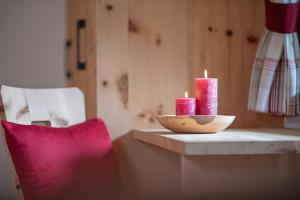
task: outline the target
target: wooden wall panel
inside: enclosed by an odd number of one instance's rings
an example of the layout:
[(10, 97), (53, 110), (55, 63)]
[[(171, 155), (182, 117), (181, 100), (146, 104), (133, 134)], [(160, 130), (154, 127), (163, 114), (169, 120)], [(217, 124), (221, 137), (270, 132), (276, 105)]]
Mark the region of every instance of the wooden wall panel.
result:
[(99, 49), (98, 54), (98, 83), (97, 87), (98, 103), (98, 116), (104, 119), (113, 138), (115, 138), (130, 131), (130, 117), (128, 101), (129, 97), (128, 81), (130, 76), (129, 74), (128, 55), (128, 2), (123, 0), (98, 0), (98, 7), (98, 46)]
[(156, 0), (152, 1), (144, 0), (129, 0), (129, 19), (130, 23), (135, 29), (129, 29), (129, 65), (130, 69), (129, 78), (129, 107), (131, 114), (131, 126), (140, 128), (147, 127), (152, 128), (159, 127), (155, 119), (157, 115), (164, 114), (170, 114), (174, 113), (175, 98), (184, 96), (184, 92), (188, 89), (188, 67), (186, 61), (187, 54), (186, 37), (187, 32), (186, 25), (186, 1), (182, 1), (166, 0), (162, 1)]
[(263, 1), (258, 0), (246, 1), (233, 0), (228, 1), (209, 0), (205, 1), (189, 0), (188, 17), (189, 25), (188, 30), (189, 34), (188, 53), (188, 60), (189, 66), (192, 70), (191, 77), (202, 76), (205, 67), (207, 68), (210, 77), (217, 77), (219, 81), (219, 114), (238, 115), (233, 126), (236, 127), (252, 127), (256, 125), (256, 114), (247, 111), (247, 102), (249, 83), (252, 65), (255, 51), (264, 22)]
[(251, 69), (258, 41), (264, 25), (264, 2), (260, 0), (163, 0), (126, 0), (99, 0), (98, 16), (99, 20), (98, 25), (98, 83), (97, 87), (98, 103), (98, 116), (104, 118), (114, 138), (121, 136), (133, 128), (156, 128), (160, 127), (155, 118), (158, 114), (174, 114), (175, 98), (182, 96), (187, 89), (192, 95), (194, 91), (194, 78), (203, 76), (204, 68), (208, 69), (209, 76), (219, 78), (219, 114), (238, 115), (232, 127), (282, 126), (282, 119), (258, 114), (247, 111), (247, 105), (248, 91)]
[[(149, 1), (145, 0), (87, 0), (73, 0), (68, 2), (69, 18), (68, 37), (72, 43), (68, 49), (68, 56), (69, 86), (79, 86), (84, 92), (86, 97), (87, 113), (88, 117), (100, 116), (104, 118), (113, 135), (119, 136), (133, 128), (153, 128), (160, 127), (155, 118), (159, 114), (174, 114), (174, 98), (182, 96), (186, 89), (192, 96), (194, 89), (194, 78), (202, 76), (206, 67), (210, 77), (217, 77), (219, 81), (219, 114), (237, 114), (237, 118), (232, 127), (282, 126), (283, 119), (247, 111), (248, 88), (254, 54), (264, 23), (264, 3), (260, 0), (247, 0), (243, 1), (235, 0), (166, 0), (162, 1), (156, 0)], [(83, 30), (82, 59), (87, 62), (87, 70), (76, 70), (76, 23), (77, 19), (87, 19), (87, 28)]]
[[(97, 4), (96, 0), (70, 0), (67, 2), (68, 21), (67, 20), (68, 26), (67, 38), (68, 42), (67, 49), (67, 85), (72, 86), (79, 87), (83, 91), (85, 95), (85, 99), (87, 118), (96, 117), (97, 113), (97, 97), (96, 93), (97, 71), (97, 29), (96, 31), (97, 26), (96, 22), (98, 21), (97, 12)], [(77, 70), (77, 58), (76, 51), (77, 47), (76, 34), (77, 36), (76, 28), (76, 24), (79, 19), (86, 19), (86, 28), (82, 29), (81, 32), (80, 45), (81, 49), (81, 56), (80, 60), (83, 62), (86, 62), (86, 70)]]

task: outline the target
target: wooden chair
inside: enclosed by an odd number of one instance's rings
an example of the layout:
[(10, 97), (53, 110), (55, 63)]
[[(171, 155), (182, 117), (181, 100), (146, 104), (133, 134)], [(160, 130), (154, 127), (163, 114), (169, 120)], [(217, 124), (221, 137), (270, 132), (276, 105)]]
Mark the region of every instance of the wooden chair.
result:
[[(54, 127), (63, 127), (68, 126), (85, 121), (86, 118), (85, 113), (84, 94), (77, 88), (42, 89), (27, 89), (11, 87), (2, 85), (1, 89), (2, 105), (0, 100), (0, 113), (2, 110), (2, 119), (12, 122), (25, 125), (34, 124), (45, 124)], [(0, 144), (5, 147), (0, 149), (0, 158), (8, 157), (7, 162), (0, 160), (0, 170), (4, 170), (8, 168), (11, 170), (14, 183), (14, 190), (16, 193), (16, 199), (23, 199), (22, 189), (20, 187), (18, 179), (6, 146), (4, 137), (1, 137), (2, 141)], [(6, 177), (0, 177), (0, 186), (5, 185), (8, 178)], [(1, 151), (1, 149), (5, 149), (5, 151)]]

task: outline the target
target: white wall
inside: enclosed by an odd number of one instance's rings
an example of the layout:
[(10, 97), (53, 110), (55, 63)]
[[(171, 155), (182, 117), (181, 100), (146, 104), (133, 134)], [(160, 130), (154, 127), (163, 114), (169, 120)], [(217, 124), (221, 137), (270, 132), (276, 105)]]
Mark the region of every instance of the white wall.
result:
[(35, 88), (44, 87), (60, 87), (64, 86), (64, 67), (65, 63), (64, 59), (65, 55), (64, 45), (65, 39), (65, 4), (64, 0), (0, 0), (0, 84), (3, 84), (22, 87), (31, 87)]
[[(65, 0), (0, 0), (0, 84), (22, 87), (42, 88), (49, 87), (63, 87), (65, 83), (64, 77), (65, 53), (64, 45), (65, 41), (65, 31), (66, 27), (65, 22)], [(11, 180), (1, 138), (0, 140), (0, 200), (7, 200), (14, 199)]]

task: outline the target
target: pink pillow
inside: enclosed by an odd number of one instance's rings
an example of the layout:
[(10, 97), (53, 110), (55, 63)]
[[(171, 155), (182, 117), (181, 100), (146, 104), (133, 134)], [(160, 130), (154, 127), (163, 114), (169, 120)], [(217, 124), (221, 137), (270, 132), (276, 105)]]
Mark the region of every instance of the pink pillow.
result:
[(9, 150), (26, 200), (63, 199), (88, 199), (117, 199), (120, 191), (120, 185), (116, 160), (112, 148), (112, 144), (107, 130), (102, 120), (98, 119), (92, 119), (85, 122), (65, 128), (55, 128), (32, 125), (20, 125), (9, 122), (2, 121)]

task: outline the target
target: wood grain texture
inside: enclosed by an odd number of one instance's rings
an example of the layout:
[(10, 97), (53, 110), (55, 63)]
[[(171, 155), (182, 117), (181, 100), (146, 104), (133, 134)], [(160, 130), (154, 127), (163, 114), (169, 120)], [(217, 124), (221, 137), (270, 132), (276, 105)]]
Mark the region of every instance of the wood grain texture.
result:
[[(129, 0), (129, 19), (137, 28), (138, 32), (129, 32), (129, 107), (131, 115), (131, 127), (142, 127), (155, 128), (160, 126), (156, 119), (157, 116), (163, 114), (171, 114), (175, 112), (175, 98), (183, 96), (187, 88), (189, 81), (186, 50), (187, 50), (186, 41), (187, 30), (186, 25), (187, 24), (186, 17), (187, 12), (186, 7), (186, 1), (179, 1), (167, 0), (161, 1), (157, 0), (151, 1), (143, 0), (139, 1), (135, 0)], [(188, 93), (193, 94), (192, 89)]]
[[(175, 134), (166, 130), (152, 130), (137, 130), (133, 131), (133, 136), (138, 140), (143, 142), (145, 148), (152, 144), (153, 148), (153, 152), (157, 152), (161, 149), (174, 153), (180, 158), (180, 173), (181, 195), (182, 199), (270, 199), (279, 198), (298, 199), (299, 197), (299, 164), (300, 159), (299, 152), (300, 133), (299, 130), (273, 129), (240, 130), (236, 129), (227, 130), (223, 133), (213, 134)], [(163, 181), (164, 175), (157, 172)], [(153, 159), (148, 157), (150, 163)], [(172, 182), (168, 185), (177, 184)], [(174, 176), (179, 176), (175, 172)]]
[[(67, 19), (68, 29), (67, 36), (68, 44), (66, 48), (67, 54), (67, 85), (72, 87), (75, 86), (80, 88), (84, 92), (86, 105), (87, 117), (88, 118), (96, 117), (97, 109), (97, 97), (96, 93), (97, 77), (97, 44), (96, 39), (97, 31), (97, 17), (96, 8), (97, 4), (96, 0), (67, 0), (67, 11), (68, 15)], [(79, 19), (86, 19), (86, 27), (81, 30), (80, 46), (81, 56), (80, 60), (86, 63), (86, 70), (77, 70), (77, 58), (76, 51), (77, 47), (76, 36), (76, 24)]]
[[(264, 25), (264, 2), (259, 0), (249, 1), (243, 1), (235, 0), (225, 1), (211, 0), (207, 1), (203, 0), (199, 1), (195, 0), (190, 0), (188, 4), (188, 19), (189, 23), (188, 30), (189, 37), (188, 38), (188, 63), (191, 77), (202, 76), (204, 68), (208, 68), (209, 76), (218, 78), (219, 82), (219, 93), (218, 97), (219, 109), (219, 114), (236, 115), (237, 117), (232, 127), (248, 127), (282, 125), (282, 119), (254, 113), (247, 110), (248, 91), (252, 65), (258, 41)], [(190, 87), (194, 87), (192, 82)]]
[(171, 131), (179, 133), (201, 133), (205, 134), (210, 133), (214, 133), (222, 131), (232, 124), (235, 118), (235, 116), (222, 115), (212, 116), (198, 116), (200, 115), (192, 116), (188, 116), (162, 115), (164, 116), (159, 116), (157, 119), (162, 126)]
[(134, 137), (139, 140), (147, 143), (152, 144), (177, 153), (188, 156), (203, 155), (250, 155), (273, 154), (300, 154), (300, 131), (290, 129), (226, 129), (228, 130), (213, 134), (178, 134), (163, 130), (134, 130)]
[(97, 69), (98, 79), (97, 83), (98, 109), (98, 116), (102, 117), (106, 122), (113, 138), (118, 138), (132, 128), (158, 128), (157, 116), (163, 114), (174, 114), (175, 98), (183, 96), (186, 89), (190, 94), (194, 94), (194, 78), (203, 76), (204, 69), (207, 69), (210, 77), (215, 77), (219, 79), (219, 114), (238, 116), (231, 127), (280, 127), (284, 124), (282, 119), (247, 111), (247, 103), (249, 83), (253, 61), (257, 44), (264, 25), (264, 3), (260, 0), (247, 0), (243, 1), (235, 0), (223, 1), (213, 0), (170, 0), (160, 1), (134, 0), (118, 1), (98, 0), (98, 27), (97, 32), (98, 64)]
[[(131, 129), (130, 122), (130, 112), (128, 106), (130, 85), (129, 80), (132, 77), (129, 70), (128, 59), (128, 2), (123, 0), (99, 0), (98, 3), (98, 18), (99, 16), (97, 33), (98, 41), (97, 45), (99, 49), (98, 52), (98, 66), (97, 70), (98, 76), (97, 90), (98, 100), (98, 116), (103, 118), (113, 138), (120, 136), (122, 135), (117, 133), (126, 133)], [(106, 9), (111, 6), (114, 9)]]
[[(97, 93), (99, 102), (98, 107), (98, 116), (102, 117), (106, 122), (113, 138), (117, 138), (134, 127), (158, 127), (159, 125), (156, 120), (157, 116), (167, 112), (172, 113), (174, 100), (176, 96), (180, 96), (185, 92), (187, 83), (186, 48), (186, 29), (181, 26), (186, 23), (185, 16), (186, 16), (185, 1), (178, 1), (174, 4), (172, 0), (164, 1), (137, 1), (133, 0), (129, 1), (107, 1), (99, 0), (99, 25), (98, 38), (99, 56), (98, 76), (99, 80), (97, 88)], [(107, 5), (113, 6), (113, 9), (107, 11)], [(164, 84), (164, 88), (159, 86)]]
[[(247, 0), (243, 1), (235, 0), (167, 0), (163, 1), (131, 0), (120, 1), (116, 0), (77, 0), (68, 2), (69, 15), (69, 29), (68, 37), (72, 40), (68, 52), (68, 66), (71, 76), (69, 80), (70, 85), (79, 86), (86, 95), (88, 117), (97, 115), (105, 119), (114, 137), (118, 137), (132, 128), (154, 128), (159, 127), (156, 117), (161, 114), (174, 114), (174, 98), (183, 96), (185, 89), (194, 94), (194, 77), (202, 77), (204, 69), (208, 69), (209, 76), (219, 78), (219, 114), (235, 115), (238, 117), (232, 127), (283, 127), (283, 119), (247, 111), (247, 103), (250, 75), (255, 52), (264, 23), (264, 3), (260, 0)], [(87, 28), (83, 32), (83, 60), (89, 63), (86, 71), (76, 70), (75, 55), (76, 44), (75, 22), (81, 18), (87, 18)]]

